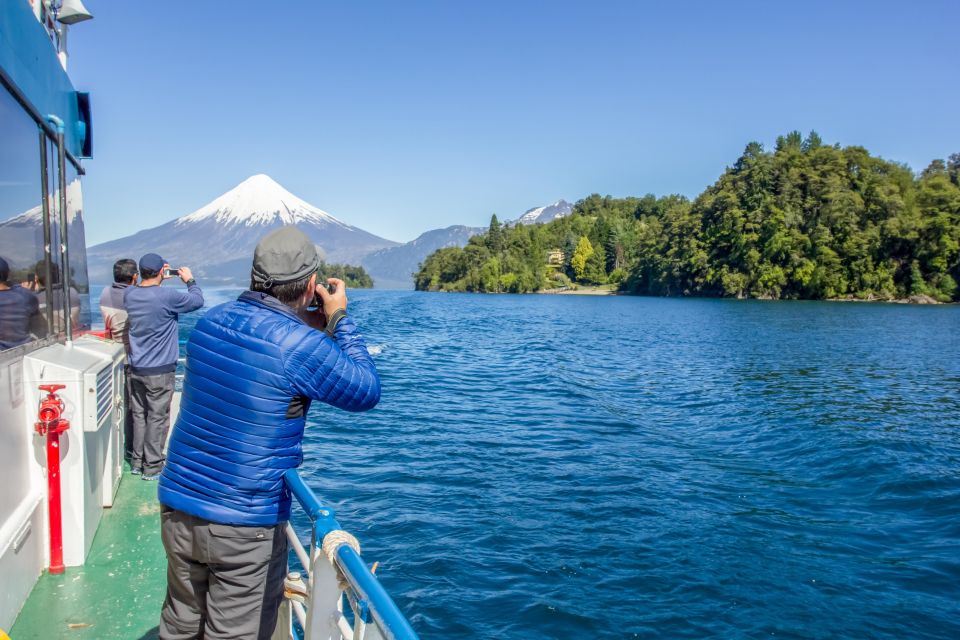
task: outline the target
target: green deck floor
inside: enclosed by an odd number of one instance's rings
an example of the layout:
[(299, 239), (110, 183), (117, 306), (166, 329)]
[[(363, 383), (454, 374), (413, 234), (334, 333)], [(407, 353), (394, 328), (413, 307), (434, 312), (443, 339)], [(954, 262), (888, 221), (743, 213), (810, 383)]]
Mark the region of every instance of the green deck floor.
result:
[(159, 531), (159, 505), (156, 498), (157, 483), (144, 481), (125, 472), (113, 507), (104, 512), (86, 564), (81, 567), (67, 567), (63, 575), (42, 574), (10, 632), (11, 640), (55, 639), (142, 640), (157, 638), (157, 626), (165, 592), (166, 562)]

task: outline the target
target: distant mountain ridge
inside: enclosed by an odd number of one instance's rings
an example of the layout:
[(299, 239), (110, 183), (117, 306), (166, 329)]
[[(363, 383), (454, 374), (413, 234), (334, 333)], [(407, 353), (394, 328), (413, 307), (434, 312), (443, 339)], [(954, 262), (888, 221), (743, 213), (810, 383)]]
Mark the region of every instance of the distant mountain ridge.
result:
[[(148, 252), (157, 252), (174, 266), (188, 265), (201, 281), (216, 284), (245, 285), (248, 281), (253, 250), (257, 242), (268, 232), (283, 225), (295, 224), (312, 239), (328, 263), (343, 263), (363, 266), (373, 278), (376, 288), (413, 289), (413, 276), (426, 256), (441, 248), (465, 245), (470, 237), (486, 231), (486, 227), (457, 225), (425, 232), (412, 241), (402, 244), (378, 236), (348, 224), (291, 193), (267, 175), (259, 174), (251, 177), (197, 210), (156, 227), (90, 247), (87, 252), (91, 282), (108, 282), (112, 280), (112, 265), (118, 258), (129, 257), (136, 259)], [(573, 207), (563, 199), (552, 204), (530, 209), (509, 224), (537, 224), (568, 215)]]
[(550, 205), (529, 209), (513, 223), (527, 225), (550, 222), (555, 219), (569, 215), (573, 210), (573, 205), (562, 199)]
[[(361, 263), (374, 279), (376, 288), (390, 288), (413, 289), (413, 275), (427, 256), (441, 248), (465, 246), (470, 237), (486, 231), (488, 227), (472, 227), (460, 225), (455, 225), (445, 228), (432, 230), (425, 232), (412, 241), (401, 245), (376, 251), (366, 256)], [(562, 199), (549, 205), (529, 209), (517, 219), (505, 223), (509, 225), (523, 224), (528, 225), (543, 223), (568, 215), (572, 212), (574, 206)]]
[(487, 230), (483, 227), (471, 227), (460, 225), (454, 225), (443, 229), (436, 229), (425, 232), (412, 241), (398, 246), (377, 250), (362, 258), (361, 265), (373, 276), (376, 288), (413, 289), (413, 276), (426, 256), (441, 248), (465, 246), (470, 237)]
[(327, 262), (359, 265), (362, 257), (372, 252), (400, 244), (348, 224), (292, 194), (268, 176), (261, 174), (251, 177), (196, 211), (151, 229), (88, 248), (90, 274), (92, 281), (107, 282), (112, 280), (112, 265), (115, 260), (122, 257), (138, 258), (146, 252), (157, 252), (172, 265), (189, 265), (198, 277), (208, 282), (227, 284), (244, 284), (248, 282), (253, 251), (256, 244), (267, 232), (284, 225), (295, 224), (311, 238)]

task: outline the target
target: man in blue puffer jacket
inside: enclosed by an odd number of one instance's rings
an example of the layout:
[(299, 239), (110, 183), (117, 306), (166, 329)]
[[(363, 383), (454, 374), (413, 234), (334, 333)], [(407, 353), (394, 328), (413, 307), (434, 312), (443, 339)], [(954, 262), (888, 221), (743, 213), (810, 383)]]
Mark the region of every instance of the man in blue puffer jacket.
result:
[[(317, 400), (351, 412), (372, 409), (380, 398), (380, 379), (355, 324), (346, 314), (347, 301), (343, 281), (328, 278), (335, 291), (316, 283), (319, 258), (314, 244), (295, 227), (282, 227), (263, 238), (255, 249), (250, 288), (235, 301), (212, 308), (196, 326), (188, 342), (182, 400), (159, 485), (162, 539), (168, 557), (167, 594), (161, 617), (160, 638), (170, 640), (192, 638), (269, 639), (275, 627), (288, 554), (283, 527), (290, 514), (291, 497), (285, 487), (282, 475), (302, 462), (301, 442), (310, 401)], [(316, 294), (323, 304), (315, 312), (307, 309)]]

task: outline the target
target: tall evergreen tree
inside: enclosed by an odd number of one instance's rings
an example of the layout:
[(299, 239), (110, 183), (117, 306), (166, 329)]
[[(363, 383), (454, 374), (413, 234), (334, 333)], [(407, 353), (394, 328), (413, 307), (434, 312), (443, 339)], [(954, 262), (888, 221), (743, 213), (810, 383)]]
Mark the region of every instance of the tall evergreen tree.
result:
[[(865, 148), (825, 145), (813, 130), (804, 138), (796, 131), (779, 137), (772, 153), (756, 142), (748, 144), (736, 162), (692, 202), (680, 196), (621, 198), (593, 194), (578, 202), (572, 214), (544, 225), (503, 227), (494, 215), (487, 233), (470, 241), (464, 249), (443, 249), (426, 258), (417, 276), (417, 288), (477, 291), (533, 291), (552, 284), (548, 274), (564, 273), (579, 283), (617, 282), (626, 291), (654, 295), (692, 295), (777, 298), (890, 298), (924, 294), (940, 300), (957, 300), (960, 277), (960, 154), (934, 161), (917, 176), (903, 165), (871, 156)], [(565, 255), (560, 268), (546, 266), (548, 251), (559, 248)]]

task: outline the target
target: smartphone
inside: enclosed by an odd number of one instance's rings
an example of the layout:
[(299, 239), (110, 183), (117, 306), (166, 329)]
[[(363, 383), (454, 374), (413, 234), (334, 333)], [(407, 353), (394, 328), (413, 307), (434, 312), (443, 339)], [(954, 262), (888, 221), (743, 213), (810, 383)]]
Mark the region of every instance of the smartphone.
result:
[(179, 274), (179, 269), (166, 269), (163, 274), (165, 278), (175, 277), (179, 277), (180, 273)]

